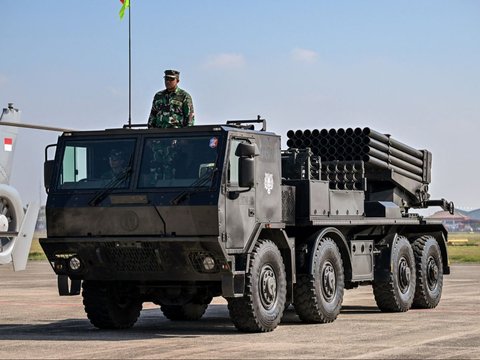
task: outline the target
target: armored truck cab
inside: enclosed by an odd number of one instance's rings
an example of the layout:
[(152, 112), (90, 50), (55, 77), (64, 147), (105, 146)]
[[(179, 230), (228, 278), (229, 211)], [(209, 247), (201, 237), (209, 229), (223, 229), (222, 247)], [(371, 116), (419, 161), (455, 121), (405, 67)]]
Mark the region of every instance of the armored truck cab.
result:
[[(286, 305), (292, 303), (303, 322), (333, 322), (340, 311), (344, 289), (366, 284), (373, 285), (376, 302), (383, 311), (405, 311), (412, 307), (435, 307), (440, 300), (443, 276), (449, 272), (446, 250), (447, 233), (440, 223), (429, 222), (417, 215), (408, 213), (408, 208), (429, 206), (425, 196), (416, 193), (426, 185), (417, 178), (404, 181), (386, 167), (378, 174), (363, 160), (350, 166), (333, 159), (322, 168), (323, 160), (308, 147), (297, 147), (282, 151), (280, 136), (266, 131), (266, 125), (260, 131), (241, 121), (223, 125), (199, 126), (178, 129), (141, 129), (131, 128), (63, 133), (56, 144), (46, 148), (45, 179), (48, 196), (46, 209), (47, 237), (39, 240), (59, 280), (60, 295), (79, 295), (81, 282), (85, 310), (92, 324), (99, 328), (129, 328), (136, 322), (144, 301), (159, 304), (164, 315), (171, 320), (199, 320), (214, 296), (226, 297), (232, 322), (241, 331), (257, 332), (272, 331), (279, 323)], [(349, 167), (355, 175), (355, 186), (339, 188), (329, 177), (335, 166), (336, 178)], [(368, 188), (369, 175), (376, 186)], [(55, 148), (55, 156), (50, 160), (51, 148)]]

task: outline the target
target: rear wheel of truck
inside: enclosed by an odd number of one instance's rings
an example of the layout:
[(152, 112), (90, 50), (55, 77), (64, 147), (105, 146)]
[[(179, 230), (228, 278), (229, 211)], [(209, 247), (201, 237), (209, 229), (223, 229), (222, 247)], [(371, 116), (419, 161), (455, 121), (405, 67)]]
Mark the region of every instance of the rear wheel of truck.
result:
[(90, 322), (96, 327), (102, 329), (124, 329), (132, 327), (138, 319), (142, 308), (142, 304), (137, 288), (129, 284), (125, 284), (90, 281), (83, 281), (83, 292), (82, 292), (84, 308)]
[(436, 239), (431, 236), (426, 235), (414, 240), (413, 247), (416, 265), (416, 289), (412, 307), (425, 309), (430, 308), (435, 308), (438, 304), (441, 297), (443, 285), (443, 267), (441, 251)]
[(161, 310), (166, 318), (173, 321), (195, 321), (201, 319), (205, 312), (208, 306), (212, 299), (211, 297), (208, 301), (196, 301), (188, 303), (181, 305), (161, 305)]
[(412, 305), (415, 293), (416, 282), (415, 269), (415, 260), (412, 248), (408, 240), (402, 236), (398, 236), (394, 241), (392, 245), (391, 258), (391, 269), (383, 269), (389, 273), (381, 279), (373, 281), (373, 291), (377, 305), (381, 311), (388, 312), (406, 312)]
[(252, 251), (249, 268), (246, 277), (246, 285), (244, 297), (238, 298), (228, 298), (228, 307), (231, 319), (237, 329), (246, 332), (266, 332), (271, 331), (277, 327), (282, 318), (286, 300), (286, 275), (285, 268), (281, 254), (277, 246), (271, 240), (259, 240)]
[(297, 314), (303, 322), (312, 323), (326, 323), (333, 322), (337, 317), (340, 311), (343, 300), (344, 288), (344, 275), (343, 264), (339, 250), (337, 246), (333, 240), (329, 238), (323, 238), (318, 244), (314, 254), (312, 268), (314, 274), (304, 274), (297, 276), (297, 280), (294, 290), (294, 306)]

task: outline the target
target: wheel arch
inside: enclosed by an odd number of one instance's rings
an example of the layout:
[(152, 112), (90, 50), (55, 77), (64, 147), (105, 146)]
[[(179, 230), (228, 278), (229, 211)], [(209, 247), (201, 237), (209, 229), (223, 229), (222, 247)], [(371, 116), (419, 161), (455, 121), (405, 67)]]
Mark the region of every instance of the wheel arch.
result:
[(448, 255), (448, 249), (447, 245), (448, 237), (448, 233), (446, 229), (442, 225), (440, 226), (432, 227), (425, 231), (421, 233), (417, 233), (408, 235), (407, 237), (411, 243), (421, 236), (432, 236), (437, 242), (440, 248), (441, 252), (443, 267), (443, 273), (446, 275), (450, 274), (450, 269)]
[(315, 253), (314, 249), (316, 249), (319, 243), (323, 238), (327, 237), (332, 239), (335, 243), (339, 249), (343, 264), (344, 268), (344, 272), (345, 280), (347, 281), (351, 280), (352, 276), (352, 271), (351, 258), (349, 249), (346, 238), (342, 232), (338, 229), (334, 227), (328, 227), (320, 230), (311, 235), (307, 242), (309, 245), (310, 254), (308, 268), (308, 273), (313, 275), (314, 271), (313, 266), (313, 257)]
[(448, 261), (447, 243), (446, 238), (447, 233), (442, 225), (443, 230), (437, 227), (430, 227), (427, 229), (412, 229), (413, 231), (397, 231), (389, 233), (382, 239), (381, 244), (385, 245), (378, 255), (376, 256), (375, 263), (375, 278), (382, 276), (381, 271), (391, 269), (392, 246), (393, 242), (400, 236), (405, 237), (411, 245), (417, 238), (426, 235), (432, 236), (437, 242), (441, 250), (444, 274), (449, 274), (450, 272)]

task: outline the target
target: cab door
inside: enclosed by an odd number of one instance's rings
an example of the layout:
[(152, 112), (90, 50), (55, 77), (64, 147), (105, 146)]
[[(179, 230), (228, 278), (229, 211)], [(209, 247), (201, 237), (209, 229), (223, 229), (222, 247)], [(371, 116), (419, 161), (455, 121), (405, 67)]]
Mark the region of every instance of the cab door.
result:
[(255, 183), (251, 188), (239, 187), (239, 167), (240, 157), (234, 154), (239, 144), (244, 143), (252, 144), (255, 139), (249, 138), (235, 137), (231, 137), (227, 154), (227, 175), (225, 191), (225, 213), (226, 249), (242, 249), (248, 241), (255, 229), (256, 219), (256, 207), (255, 194), (256, 194)]

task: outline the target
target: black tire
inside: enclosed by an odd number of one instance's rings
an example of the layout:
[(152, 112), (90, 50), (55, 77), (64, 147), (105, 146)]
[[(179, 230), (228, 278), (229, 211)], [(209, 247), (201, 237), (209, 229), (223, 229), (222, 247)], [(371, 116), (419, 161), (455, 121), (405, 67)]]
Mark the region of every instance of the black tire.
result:
[(182, 305), (161, 305), (161, 310), (166, 318), (172, 321), (195, 321), (201, 319), (205, 312), (208, 306), (211, 301), (211, 297), (208, 302), (204, 303), (199, 303), (193, 302)]
[(142, 303), (139, 296), (137, 288), (126, 284), (109, 284), (104, 282), (82, 281), (83, 292), (82, 292), (84, 308), (88, 318), (95, 327), (102, 329), (124, 329), (132, 327), (139, 317), (142, 307)]
[(328, 238), (323, 238), (317, 246), (313, 259), (313, 274), (304, 274), (297, 276), (297, 281), (294, 288), (294, 306), (297, 314), (302, 321), (308, 323), (329, 323), (334, 321), (340, 312), (343, 300), (344, 288), (344, 272), (342, 259), (338, 247), (332, 239)]
[(392, 245), (391, 258), (392, 271), (385, 269), (388, 273), (385, 279), (373, 281), (373, 291), (377, 305), (382, 312), (406, 312), (412, 305), (415, 293), (416, 280), (415, 271), (415, 260), (412, 248), (408, 240), (402, 236), (398, 236), (394, 241)]
[(243, 297), (239, 298), (228, 298), (228, 307), (231, 319), (237, 329), (244, 332), (266, 332), (271, 331), (277, 327), (282, 318), (286, 300), (286, 272), (281, 254), (277, 246), (271, 240), (259, 240), (252, 252), (248, 272), (246, 275), (246, 289)]
[(416, 239), (413, 244), (413, 248), (416, 264), (416, 289), (412, 307), (424, 309), (435, 308), (438, 304), (442, 295), (443, 281), (443, 265), (441, 251), (436, 239), (431, 236), (426, 235)]

